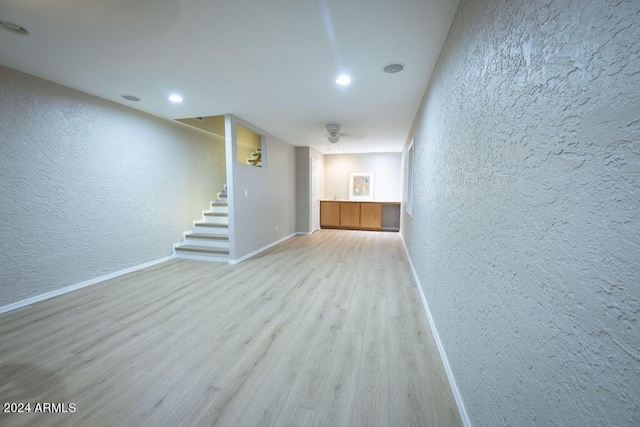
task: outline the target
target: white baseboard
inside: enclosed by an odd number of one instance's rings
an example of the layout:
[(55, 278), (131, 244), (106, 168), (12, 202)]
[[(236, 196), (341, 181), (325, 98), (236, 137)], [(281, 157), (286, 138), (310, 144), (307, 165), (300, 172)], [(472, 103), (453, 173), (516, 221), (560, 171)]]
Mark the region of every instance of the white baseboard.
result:
[(228, 257), (214, 256), (208, 254), (190, 253), (184, 252), (179, 255), (175, 254), (177, 259), (185, 259), (202, 261), (213, 262), (217, 262), (228, 263)]
[(32, 297), (4, 306), (0, 307), (0, 314), (8, 312), (42, 301), (89, 286), (126, 274), (162, 263), (175, 258), (175, 254), (170, 256), (145, 263), (112, 273), (92, 279), (73, 285), (62, 288)]
[(229, 264), (237, 264), (258, 254), (296, 235), (296, 233), (293, 233), (289, 235), (282, 238), (263, 247), (244, 256), (238, 259), (233, 260), (229, 259)]
[(296, 232), (295, 235), (310, 235), (313, 233), (309, 232)]
[(458, 388), (441, 340), (437, 331), (434, 320), (431, 314), (427, 300), (413, 264), (413, 263), (402, 234), (400, 234), (401, 240), (411, 268), (412, 273), (418, 289), (429, 324), (431, 330), (444, 366), (451, 389), (464, 426), (467, 427), (472, 427), (462, 397)]

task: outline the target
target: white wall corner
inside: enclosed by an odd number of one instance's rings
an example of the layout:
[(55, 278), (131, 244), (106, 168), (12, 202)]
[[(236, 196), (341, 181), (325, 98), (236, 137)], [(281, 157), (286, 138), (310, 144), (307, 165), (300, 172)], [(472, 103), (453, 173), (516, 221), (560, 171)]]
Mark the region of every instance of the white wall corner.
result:
[(430, 311), (427, 300), (422, 287), (403, 237), (401, 233), (400, 235), (401, 239), (412, 273), (414, 279), (416, 283), (428, 321), (433, 336), (446, 372), (447, 376), (460, 416), (465, 427), (472, 427), (472, 425), (469, 418), (461, 395), (456, 383), (455, 378), (448, 361), (446, 353), (436, 328), (435, 323)]
[(16, 310), (20, 308), (61, 295), (108, 280), (133, 272), (162, 263), (175, 258), (175, 248), (172, 255), (135, 266), (82, 282), (32, 297), (4, 306), (0, 307), (0, 314)]

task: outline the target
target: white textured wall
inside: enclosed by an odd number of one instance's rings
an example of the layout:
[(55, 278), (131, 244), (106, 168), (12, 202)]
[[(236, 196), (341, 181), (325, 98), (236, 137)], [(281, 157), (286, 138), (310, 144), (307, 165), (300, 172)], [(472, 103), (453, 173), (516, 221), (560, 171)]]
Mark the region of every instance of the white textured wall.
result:
[[(230, 172), (234, 180), (229, 184), (230, 193), (230, 232), (231, 236), (230, 259), (237, 260), (294, 233), (296, 228), (296, 152), (295, 147), (279, 139), (267, 134), (266, 141), (262, 151), (263, 167), (259, 168), (233, 162)], [(228, 135), (233, 135), (236, 123), (251, 129), (251, 125), (233, 116), (227, 116), (231, 120), (227, 124)], [(236, 147), (228, 142), (226, 146), (232, 148), (228, 152), (235, 158)]]
[(374, 172), (374, 200), (383, 201), (400, 201), (401, 195), (401, 169), (402, 153), (375, 153), (371, 154), (345, 154), (325, 155), (325, 175), (324, 196), (328, 199), (349, 199), (349, 181), (351, 172)]
[(413, 218), (403, 215), (403, 233), (419, 276), (472, 423), (477, 426), (640, 426), (640, 101), (640, 1), (600, 1), (462, 0), (414, 124), (416, 153)]
[(147, 262), (171, 255), (172, 246), (201, 214), (224, 183), (224, 143), (202, 132), (12, 70), (0, 66), (0, 306)]

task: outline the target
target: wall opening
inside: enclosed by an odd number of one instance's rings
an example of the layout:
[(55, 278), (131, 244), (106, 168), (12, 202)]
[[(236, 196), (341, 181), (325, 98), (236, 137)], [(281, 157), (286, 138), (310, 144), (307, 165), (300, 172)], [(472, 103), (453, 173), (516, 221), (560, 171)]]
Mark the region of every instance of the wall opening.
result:
[(240, 125), (236, 125), (237, 145), (237, 162), (243, 164), (251, 166), (260, 167), (264, 166), (264, 155), (262, 142), (263, 138), (260, 134), (254, 132)]

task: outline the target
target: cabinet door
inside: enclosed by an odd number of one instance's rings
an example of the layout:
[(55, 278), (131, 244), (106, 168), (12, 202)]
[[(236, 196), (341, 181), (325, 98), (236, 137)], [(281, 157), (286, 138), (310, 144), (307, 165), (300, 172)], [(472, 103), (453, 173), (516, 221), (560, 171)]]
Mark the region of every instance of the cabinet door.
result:
[(320, 204), (320, 227), (340, 227), (340, 202), (328, 202), (322, 201)]
[(360, 203), (340, 203), (340, 226), (347, 228), (360, 228)]
[(375, 229), (377, 230), (382, 229), (382, 204), (378, 203), (362, 203), (361, 206), (360, 227), (367, 229)]

